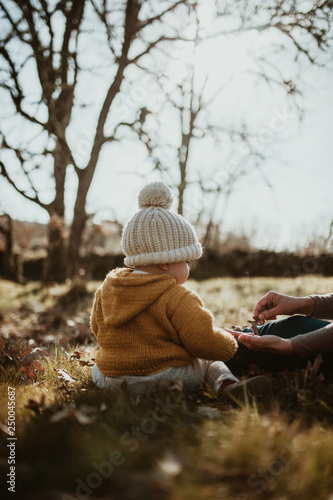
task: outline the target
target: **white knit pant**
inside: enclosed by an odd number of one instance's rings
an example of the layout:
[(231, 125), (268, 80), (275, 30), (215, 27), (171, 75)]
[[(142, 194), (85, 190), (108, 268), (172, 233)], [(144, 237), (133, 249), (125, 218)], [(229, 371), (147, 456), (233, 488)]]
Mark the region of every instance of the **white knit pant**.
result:
[(190, 392), (197, 390), (203, 382), (211, 387), (217, 394), (224, 380), (232, 380), (236, 382), (239, 380), (230, 372), (228, 367), (221, 361), (211, 361), (200, 359), (196, 359), (192, 364), (182, 367), (172, 367), (151, 375), (143, 376), (132, 376), (110, 377), (103, 375), (95, 364), (92, 370), (92, 377), (93, 381), (97, 387), (114, 389), (119, 388), (125, 380), (128, 388), (131, 392), (138, 394), (146, 394), (158, 388), (160, 381), (164, 379), (172, 380), (178, 377), (183, 383), (183, 387), (185, 391)]

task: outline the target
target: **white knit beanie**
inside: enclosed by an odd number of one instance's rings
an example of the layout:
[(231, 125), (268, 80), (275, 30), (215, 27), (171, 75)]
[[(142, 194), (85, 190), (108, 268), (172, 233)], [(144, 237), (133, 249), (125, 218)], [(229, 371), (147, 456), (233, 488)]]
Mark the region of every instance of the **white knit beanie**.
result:
[(172, 263), (197, 259), (202, 255), (202, 249), (194, 229), (182, 216), (170, 210), (173, 199), (170, 189), (164, 182), (151, 182), (140, 191), (138, 199), (140, 209), (129, 221), (123, 231), (121, 244), (125, 255), (124, 264), (129, 267), (135, 267), (156, 264)]

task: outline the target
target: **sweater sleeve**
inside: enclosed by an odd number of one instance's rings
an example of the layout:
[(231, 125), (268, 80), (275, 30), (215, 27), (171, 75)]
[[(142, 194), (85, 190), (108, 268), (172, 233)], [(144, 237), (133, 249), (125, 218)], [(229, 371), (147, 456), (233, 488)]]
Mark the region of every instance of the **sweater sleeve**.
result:
[(236, 351), (238, 346), (236, 341), (232, 335), (218, 328), (213, 326), (214, 318), (210, 311), (204, 308), (201, 299), (193, 292), (188, 290), (178, 303), (171, 317), (171, 322), (185, 348), (193, 357), (211, 360), (216, 360), (225, 361), (233, 357)]
[(90, 319), (90, 322), (91, 328), (97, 339), (98, 337), (98, 322), (101, 321), (102, 317), (101, 296), (101, 289), (98, 289), (95, 295), (92, 308)]
[(297, 356), (301, 358), (311, 357), (320, 353), (328, 353), (333, 352), (333, 323), (319, 329), (305, 334), (301, 334), (294, 337), (291, 340), (294, 350)]
[(310, 295), (314, 301), (314, 310), (312, 316), (317, 318), (324, 319), (333, 319), (333, 293), (329, 294), (323, 295)]

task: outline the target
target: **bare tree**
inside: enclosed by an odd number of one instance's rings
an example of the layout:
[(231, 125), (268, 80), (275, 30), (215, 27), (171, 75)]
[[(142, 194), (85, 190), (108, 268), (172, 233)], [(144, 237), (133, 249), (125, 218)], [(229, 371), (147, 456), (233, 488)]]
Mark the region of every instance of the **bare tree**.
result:
[[(6, 105), (3, 111), (8, 114), (1, 124), (2, 149), (6, 151), (0, 163), (1, 174), (22, 196), (46, 210), (50, 217), (46, 280), (60, 280), (66, 276), (73, 276), (78, 269), (80, 243), (87, 218), (86, 207), (87, 196), (103, 147), (118, 140), (119, 128), (134, 127), (136, 120), (125, 122), (120, 119), (114, 121), (111, 130), (106, 124), (125, 78), (125, 71), (136, 64), (159, 46), (179, 39), (180, 35), (170, 23), (171, 16), (186, 17), (186, 9), (193, 3), (188, 0), (167, 0), (161, 5), (158, 1), (120, 0), (116, 1), (80, 0), (60, 0), (55, 2), (23, 0), (8, 0), (0, 2), (2, 32), (0, 44), (1, 66), (1, 89)], [(87, 157), (83, 161), (71, 137), (72, 124), (78, 114), (79, 108), (87, 105), (87, 96), (79, 96), (80, 86), (84, 85), (84, 80), (102, 63), (112, 69), (107, 75), (110, 84), (105, 86), (104, 96), (95, 96), (98, 104), (91, 112), (94, 122), (93, 136)], [(77, 178), (76, 197), (67, 250), (65, 248), (65, 186), (69, 168), (73, 168)], [(89, 53), (90, 45), (94, 46), (96, 61), (90, 51), (90, 67), (85, 68), (84, 57)], [(44, 173), (45, 180), (42, 186), (40, 172)], [(13, 161), (18, 171), (16, 175), (12, 167)], [(51, 193), (47, 199), (45, 185)], [(100, 49), (104, 57), (97, 57)], [(102, 32), (105, 38), (100, 42)]]
[[(147, 122), (141, 130), (141, 137), (149, 137), (146, 143), (155, 166), (178, 190), (178, 213), (184, 213), (185, 196), (192, 184), (199, 187), (199, 200), (194, 204), (197, 211), (196, 223), (200, 223), (200, 218), (205, 218), (203, 244), (207, 246), (216, 227), (216, 213), (219, 202), (222, 196), (226, 207), (231, 195), (241, 180), (256, 170), (271, 189), (272, 185), (262, 166), (270, 154), (269, 148), (264, 147), (260, 137), (243, 121), (237, 126), (229, 124), (222, 117), (218, 121), (213, 108), (224, 109), (218, 101), (226, 88), (233, 84), (234, 79), (243, 75), (244, 68), (240, 68), (240, 75), (234, 74), (214, 92), (209, 91), (209, 75), (203, 78), (194, 61), (196, 50), (210, 38), (228, 37), (254, 30), (262, 37), (269, 32), (279, 36), (270, 40), (270, 45), (263, 50), (251, 50), (248, 55), (253, 64), (246, 70), (259, 82), (264, 82), (274, 90), (278, 89), (283, 91), (301, 118), (303, 110), (299, 102), (302, 96), (302, 73), (297, 74), (299, 60), (306, 69), (312, 65), (324, 66), (330, 55), (329, 50), (332, 46), (333, 1), (318, 1), (305, 3), (297, 0), (273, 0), (263, 3), (245, 0), (233, 0), (228, 2), (218, 1), (212, 5), (212, 26), (209, 30), (201, 21), (201, 9), (205, 8), (205, 2), (199, 2), (192, 14), (194, 29), (192, 52), (183, 64), (186, 68), (186, 75), (171, 84), (167, 74), (158, 73), (158, 80), (166, 97), (155, 119), (163, 119), (162, 109), (171, 106), (174, 111), (174, 128), (179, 131), (177, 141), (161, 148), (165, 140), (154, 131), (162, 130), (161, 123), (156, 124), (151, 131)], [(208, 158), (211, 146), (206, 143), (209, 138), (220, 156), (215, 167), (209, 169), (204, 163), (200, 169), (194, 165), (198, 151), (203, 148)], [(279, 53), (284, 53), (294, 71), (290, 74), (285, 72), (280, 60), (275, 56)], [(166, 149), (174, 151), (169, 160)], [(188, 204), (193, 206), (193, 191)], [(279, 117), (274, 117), (276, 127)], [(228, 167), (221, 167), (223, 160)], [(220, 224), (224, 214), (218, 218)]]
[[(295, 58), (304, 58), (311, 64), (321, 64), (330, 45), (333, 7), (331, 1), (269, 0), (265, 3), (246, 0), (215, 1), (167, 0), (160, 2), (156, 0), (62, 0), (51, 2), (40, 0), (0, 0), (1, 23), (0, 62), (0, 90), (3, 97), (2, 118), (0, 126), (3, 154), (0, 164), (1, 174), (22, 196), (46, 210), (50, 217), (48, 259), (46, 270), (46, 280), (60, 279), (77, 273), (82, 233), (89, 215), (86, 208), (87, 196), (99, 162), (102, 150), (123, 138), (125, 130), (138, 136), (147, 147), (154, 161), (155, 168), (172, 178), (173, 174), (164, 155), (156, 151), (159, 141), (148, 125), (151, 115), (148, 103), (136, 103), (126, 119), (115, 112), (117, 101), (126, 84), (136, 83), (133, 71), (156, 75), (160, 85), (168, 75), (155, 71), (154, 55), (170, 57), (170, 43), (182, 40), (198, 45), (211, 37), (219, 37), (254, 30), (261, 34), (270, 31), (280, 33), (294, 48)], [(264, 154), (254, 146), (248, 129), (215, 122), (209, 117), (221, 88), (215, 96), (205, 94), (205, 81), (201, 86), (195, 85), (195, 67), (189, 67), (186, 81), (178, 82), (175, 93), (167, 92), (167, 100), (178, 114), (179, 139), (168, 147), (178, 166), (179, 211), (183, 213), (185, 193), (191, 182), (196, 182), (204, 193), (216, 193), (209, 215), (211, 222), (219, 196), (230, 194), (238, 179), (255, 164), (259, 167)], [(229, 172), (227, 182), (207, 182), (207, 173), (192, 174), (193, 151), (196, 144), (210, 137), (219, 146), (227, 137), (234, 150), (242, 144), (247, 145), (247, 153), (235, 161), (233, 170)], [(268, 54), (252, 54), (256, 61), (255, 76), (271, 85), (282, 86), (289, 95), (296, 96), (298, 91), (295, 81), (285, 75)], [(65, 205), (66, 180), (73, 171), (77, 180), (74, 211), (66, 248)], [(79, 130), (88, 120), (91, 124), (91, 139), (86, 141), (84, 155), (80, 146)], [(204, 25), (201, 14), (208, 4), (212, 11), (212, 26), (209, 30)], [(184, 36), (186, 23), (194, 25), (193, 36)], [(271, 48), (275, 51), (284, 50), (289, 46), (278, 44)], [(96, 81), (104, 83), (96, 92)]]

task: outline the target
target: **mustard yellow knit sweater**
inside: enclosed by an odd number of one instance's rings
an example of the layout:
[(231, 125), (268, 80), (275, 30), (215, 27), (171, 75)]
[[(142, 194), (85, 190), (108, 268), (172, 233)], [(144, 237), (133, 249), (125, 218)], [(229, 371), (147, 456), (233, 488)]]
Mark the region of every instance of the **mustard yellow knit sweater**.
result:
[(115, 269), (108, 274), (103, 284), (96, 292), (91, 315), (91, 326), (100, 346), (96, 359), (97, 366), (104, 375), (114, 377), (126, 375), (149, 375), (170, 367), (176, 367), (188, 365), (196, 358), (225, 361), (231, 358), (237, 350), (237, 343), (233, 336), (213, 326), (214, 316), (206, 309), (198, 295), (183, 286), (176, 284), (175, 278), (170, 275), (144, 274), (137, 274), (128, 269)]

